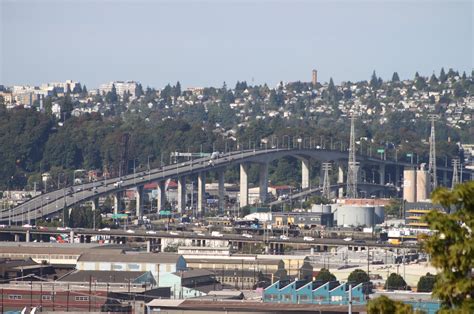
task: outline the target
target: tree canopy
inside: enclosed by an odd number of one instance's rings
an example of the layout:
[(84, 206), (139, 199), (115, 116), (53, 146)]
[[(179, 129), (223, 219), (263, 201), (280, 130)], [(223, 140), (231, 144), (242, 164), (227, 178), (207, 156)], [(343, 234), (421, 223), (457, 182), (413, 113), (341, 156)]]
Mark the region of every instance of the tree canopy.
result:
[(434, 235), (424, 237), (424, 248), (431, 257), (431, 264), (440, 270), (433, 289), (433, 295), (441, 300), (445, 309), (474, 313), (474, 283), (472, 271), (474, 267), (474, 236), (472, 232), (474, 228), (474, 180), (458, 185), (452, 191), (442, 187), (434, 191), (432, 197), (433, 202), (443, 206), (449, 214), (438, 211), (432, 211), (426, 215), (425, 220), (431, 230), (435, 230)]

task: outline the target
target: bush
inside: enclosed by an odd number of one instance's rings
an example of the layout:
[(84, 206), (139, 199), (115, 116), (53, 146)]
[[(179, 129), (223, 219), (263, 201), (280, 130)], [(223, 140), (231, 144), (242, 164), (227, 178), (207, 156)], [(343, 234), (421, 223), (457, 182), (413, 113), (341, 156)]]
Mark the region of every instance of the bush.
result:
[(385, 289), (390, 290), (406, 290), (409, 288), (406, 283), (402, 276), (399, 275), (395, 273), (392, 273), (388, 278), (385, 284)]
[(424, 276), (420, 277), (419, 281), (417, 285), (417, 292), (432, 292), (436, 280), (436, 276), (429, 273), (428, 273)]

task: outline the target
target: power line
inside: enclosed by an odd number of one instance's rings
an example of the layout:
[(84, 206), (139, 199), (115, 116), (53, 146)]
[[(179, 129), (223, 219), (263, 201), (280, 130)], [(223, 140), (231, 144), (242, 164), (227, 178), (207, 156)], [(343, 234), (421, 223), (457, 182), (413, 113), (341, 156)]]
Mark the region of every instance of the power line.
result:
[(347, 198), (357, 198), (357, 181), (358, 169), (359, 167), (356, 161), (355, 133), (355, 125), (354, 127), (355, 115), (353, 114), (350, 116), (351, 120), (350, 141), (349, 150), (348, 166), (347, 183)]
[(322, 163), (322, 167), (324, 171), (323, 185), (322, 190), (323, 191), (322, 194), (326, 199), (330, 199), (330, 184), (329, 171), (332, 170), (332, 166), (331, 163), (327, 162), (328, 163)]
[(457, 158), (452, 160), (453, 170), (452, 184), (451, 188), (454, 189), (455, 186), (460, 183), (458, 169), (460, 165), (460, 160)]
[(435, 128), (435, 121), (438, 120), (438, 116), (433, 114), (431, 114), (427, 116), (431, 122), (431, 132), (429, 142), (430, 146), (429, 163), (429, 170), (428, 170), (430, 178), (430, 187), (432, 190), (436, 189), (437, 185), (437, 179), (436, 158), (436, 149)]

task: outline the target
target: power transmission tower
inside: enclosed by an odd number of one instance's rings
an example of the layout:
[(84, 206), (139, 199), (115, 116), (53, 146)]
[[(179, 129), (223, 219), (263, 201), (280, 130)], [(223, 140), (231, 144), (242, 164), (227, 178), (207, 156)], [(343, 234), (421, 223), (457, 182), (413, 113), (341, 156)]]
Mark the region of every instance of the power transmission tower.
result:
[(355, 126), (354, 128), (355, 115), (351, 115), (351, 127), (350, 136), (349, 155), (348, 164), (347, 187), (347, 198), (357, 198), (357, 182), (358, 168), (359, 168), (355, 155), (356, 151), (355, 142)]
[(330, 186), (329, 171), (333, 169), (332, 168), (331, 163), (322, 163), (322, 167), (324, 171), (323, 186), (322, 190), (322, 194), (325, 198), (329, 200), (330, 198)]
[(431, 190), (432, 190), (436, 189), (437, 185), (437, 179), (436, 158), (436, 150), (435, 129), (435, 122), (438, 118), (438, 116), (433, 114), (431, 114), (427, 116), (430, 119), (431, 123), (431, 132), (429, 142), (430, 146), (429, 163), (429, 168), (428, 170), (430, 178), (430, 186)]
[(460, 183), (459, 177), (458, 170), (460, 164), (460, 160), (456, 158), (452, 160), (453, 170), (452, 184), (451, 188), (454, 189), (455, 186)]

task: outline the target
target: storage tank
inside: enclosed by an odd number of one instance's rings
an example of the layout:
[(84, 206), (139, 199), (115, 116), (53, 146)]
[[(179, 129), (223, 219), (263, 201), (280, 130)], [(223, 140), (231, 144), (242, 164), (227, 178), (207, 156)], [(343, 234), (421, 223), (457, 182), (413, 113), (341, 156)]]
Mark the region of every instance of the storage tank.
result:
[(344, 205), (337, 208), (336, 214), (337, 226), (343, 226), (345, 225), (350, 226), (372, 226), (376, 222), (374, 213), (376, 209), (372, 206), (348, 206)]
[(416, 201), (418, 202), (423, 201), (429, 198), (429, 193), (428, 186), (429, 178), (428, 173), (424, 168), (425, 164), (421, 164), (420, 168), (416, 173)]
[(375, 222), (376, 224), (380, 224), (384, 222), (384, 207), (382, 206), (375, 206)]
[(322, 213), (331, 213), (331, 205), (322, 205)]
[(416, 200), (416, 173), (415, 169), (409, 169), (404, 169), (403, 176), (403, 199), (408, 202), (415, 202)]

